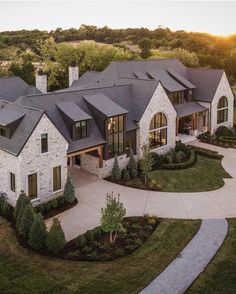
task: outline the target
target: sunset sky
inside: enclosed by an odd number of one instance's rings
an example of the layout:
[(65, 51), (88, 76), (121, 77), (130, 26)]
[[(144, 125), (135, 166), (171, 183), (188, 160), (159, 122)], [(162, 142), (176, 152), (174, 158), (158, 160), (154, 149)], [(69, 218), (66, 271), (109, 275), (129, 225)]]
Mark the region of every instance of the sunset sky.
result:
[(52, 30), (58, 27), (65, 28), (69, 28), (73, 27), (78, 28), (81, 24), (94, 25), (101, 27), (106, 25), (112, 28), (141, 27), (145, 27), (153, 29), (159, 26), (168, 27), (173, 30), (184, 30), (191, 31), (206, 32), (218, 35), (225, 35), (236, 34), (236, 19), (235, 15), (236, 9), (236, 2), (218, 1), (118, 1), (113, 1), (108, 1), (10, 1), (0, 1), (0, 31), (24, 29), (39, 29)]

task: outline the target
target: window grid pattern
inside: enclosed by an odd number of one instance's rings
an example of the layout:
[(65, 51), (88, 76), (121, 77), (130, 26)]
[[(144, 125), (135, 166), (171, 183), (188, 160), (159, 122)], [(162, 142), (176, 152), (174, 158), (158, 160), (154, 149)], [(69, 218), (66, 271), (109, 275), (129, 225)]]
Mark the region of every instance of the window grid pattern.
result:
[(224, 97), (221, 97), (218, 103), (217, 110), (217, 124), (218, 124), (228, 121), (228, 103), (227, 98), (223, 96)]
[(152, 149), (167, 145), (167, 121), (166, 116), (162, 113), (159, 113), (155, 114), (151, 121), (150, 125), (149, 140), (150, 148), (152, 148)]
[(117, 154), (122, 154), (124, 151), (124, 117), (125, 116), (122, 115), (118, 116), (112, 117), (107, 120), (108, 143), (108, 153), (113, 156)]

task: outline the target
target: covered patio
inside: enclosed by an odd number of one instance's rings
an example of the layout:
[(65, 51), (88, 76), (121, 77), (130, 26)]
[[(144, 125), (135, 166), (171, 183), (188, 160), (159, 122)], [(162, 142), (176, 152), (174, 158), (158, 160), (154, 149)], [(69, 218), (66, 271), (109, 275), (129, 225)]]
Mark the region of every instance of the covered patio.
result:
[(190, 136), (195, 137), (199, 134), (207, 131), (208, 129), (208, 109), (198, 103), (194, 101), (191, 102), (174, 105), (177, 113), (176, 124), (176, 136), (179, 140), (181, 136), (184, 137)]

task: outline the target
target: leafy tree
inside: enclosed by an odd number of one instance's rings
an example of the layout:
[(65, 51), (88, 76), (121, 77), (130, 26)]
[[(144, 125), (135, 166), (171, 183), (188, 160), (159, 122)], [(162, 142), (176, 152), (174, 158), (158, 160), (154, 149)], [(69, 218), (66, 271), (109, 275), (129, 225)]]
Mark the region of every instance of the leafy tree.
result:
[(109, 232), (110, 236), (110, 243), (114, 243), (117, 237), (118, 233), (118, 232), (122, 232), (125, 230), (123, 226), (123, 218), (124, 218), (126, 214), (126, 210), (123, 205), (120, 201), (120, 196), (118, 193), (118, 197), (114, 197), (113, 192), (109, 193), (107, 193), (106, 202), (106, 207), (101, 209), (101, 227), (104, 232)]
[(10, 216), (11, 211), (11, 207), (5, 199), (2, 205), (2, 214), (5, 218), (9, 218)]
[(23, 192), (22, 191), (17, 200), (17, 202), (14, 211), (14, 218), (16, 223), (16, 227), (18, 231), (19, 229), (23, 212), (25, 208), (29, 203), (30, 205), (30, 200), (28, 196)]
[(29, 235), (30, 229), (34, 220), (34, 217), (35, 213), (31, 203), (29, 203), (25, 208), (22, 215), (19, 228), (19, 232), (22, 237), (26, 239), (28, 239)]
[(130, 151), (130, 157), (128, 165), (129, 175), (130, 173), (131, 178), (136, 178), (138, 173), (138, 166), (136, 160), (134, 158), (134, 154), (132, 148)]
[(150, 55), (151, 57), (151, 50), (152, 44), (152, 40), (149, 39), (149, 38), (145, 38), (143, 39), (139, 42), (139, 46), (141, 50), (141, 57), (145, 59), (147, 59)]
[(148, 174), (152, 169), (153, 163), (153, 156), (151, 155), (149, 145), (145, 145), (141, 147), (142, 151), (142, 157), (140, 163), (140, 168), (144, 176), (144, 181), (146, 185), (148, 181)]
[(68, 175), (67, 181), (65, 185), (64, 192), (65, 201), (68, 203), (73, 203), (75, 199), (75, 192), (71, 177), (69, 176)]
[(42, 249), (46, 247), (47, 235), (46, 227), (42, 216), (40, 213), (34, 215), (34, 219), (32, 225), (30, 229), (29, 236), (29, 243), (33, 248), (37, 250)]
[(119, 166), (118, 159), (117, 155), (116, 154), (113, 164), (112, 172), (111, 176), (112, 180), (117, 181), (115, 180), (120, 180), (121, 178), (121, 171)]
[(130, 180), (130, 173), (128, 169), (124, 169), (123, 173), (123, 177), (122, 177), (125, 182), (126, 182)]
[(47, 247), (50, 252), (56, 253), (62, 249), (64, 248), (66, 242), (64, 233), (59, 220), (56, 218), (54, 218), (52, 224), (52, 225), (49, 231), (47, 239)]

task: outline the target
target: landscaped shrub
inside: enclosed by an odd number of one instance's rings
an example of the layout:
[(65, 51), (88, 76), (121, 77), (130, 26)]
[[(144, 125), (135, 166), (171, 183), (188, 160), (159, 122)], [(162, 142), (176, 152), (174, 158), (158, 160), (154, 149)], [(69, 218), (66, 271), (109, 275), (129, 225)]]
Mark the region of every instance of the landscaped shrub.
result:
[(2, 215), (2, 211), (3, 205), (5, 201), (3, 197), (0, 197), (0, 215)]
[(175, 149), (174, 149), (176, 153), (181, 152), (179, 151), (183, 152), (187, 157), (190, 153), (190, 151), (188, 147), (189, 146), (187, 146), (183, 143), (181, 141), (177, 141), (176, 144)]
[(128, 181), (130, 180), (130, 174), (128, 169), (124, 169), (123, 174), (123, 178), (122, 176), (123, 181), (127, 182)]
[(84, 235), (81, 235), (77, 237), (75, 241), (75, 243), (77, 247), (77, 248), (81, 249), (82, 248), (86, 245), (86, 240)]
[(116, 181), (121, 179), (121, 172), (119, 167), (118, 158), (116, 155), (113, 163), (111, 178), (112, 180)]
[(73, 203), (75, 199), (75, 192), (71, 177), (69, 176), (68, 175), (67, 181), (65, 185), (64, 193), (65, 201), (68, 203)]
[(21, 220), (22, 215), (25, 208), (30, 202), (30, 199), (23, 191), (19, 196), (17, 200), (17, 202), (14, 211), (14, 216), (16, 224), (17, 231), (19, 228)]
[(222, 126), (218, 127), (215, 133), (215, 134), (217, 137), (232, 136), (233, 134), (233, 133), (230, 129), (225, 126)]
[(191, 150), (190, 152), (190, 156), (188, 160), (188, 161), (183, 162), (179, 163), (163, 164), (162, 168), (165, 169), (172, 170), (179, 169), (183, 169), (192, 167), (196, 162), (197, 158), (194, 150)]
[(22, 215), (19, 228), (19, 233), (23, 238), (28, 239), (30, 230), (31, 227), (33, 222), (35, 213), (34, 211), (31, 203), (29, 203), (25, 208)]
[(5, 199), (2, 205), (2, 214), (5, 218), (9, 219), (7, 218), (10, 218), (12, 212), (11, 207), (7, 202)]
[(87, 242), (90, 242), (94, 240), (94, 232), (92, 230), (88, 230), (84, 235), (85, 238)]
[(196, 154), (200, 155), (213, 159), (219, 159), (219, 160), (223, 158), (223, 156), (214, 151), (208, 150), (209, 149), (205, 149), (198, 147), (192, 147), (190, 148), (194, 150)]
[(164, 164), (165, 158), (165, 156), (164, 155), (160, 155), (155, 152), (152, 152), (151, 154), (153, 158), (153, 162), (152, 169), (155, 170), (161, 168), (162, 164)]
[(100, 239), (102, 235), (102, 231), (100, 227), (97, 227), (93, 229), (94, 237), (94, 239), (99, 240)]
[(46, 227), (42, 216), (40, 213), (34, 215), (34, 219), (32, 225), (30, 229), (29, 238), (29, 243), (33, 248), (37, 250), (42, 249), (46, 247), (47, 235)]
[(186, 157), (186, 155), (183, 151), (179, 151), (175, 153), (175, 158), (174, 159), (175, 163), (179, 163), (183, 162)]
[(134, 158), (134, 154), (132, 148), (130, 151), (130, 157), (127, 169), (128, 169), (130, 177), (132, 178), (136, 178), (138, 174), (138, 167), (137, 162)]
[(161, 191), (161, 185), (158, 181), (157, 179), (151, 179), (149, 182), (149, 187), (155, 190), (160, 191)]
[(58, 219), (56, 218), (54, 218), (50, 229), (47, 236), (47, 247), (50, 252), (56, 253), (63, 249), (65, 245), (66, 242), (64, 233), (60, 223)]

